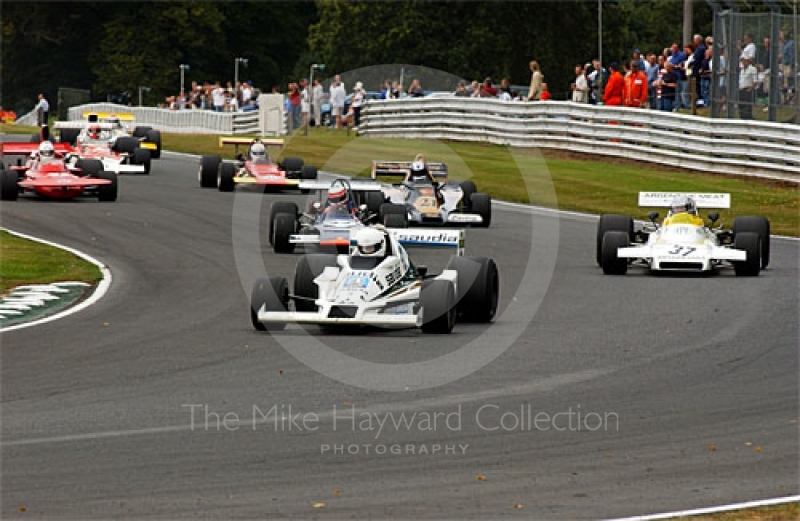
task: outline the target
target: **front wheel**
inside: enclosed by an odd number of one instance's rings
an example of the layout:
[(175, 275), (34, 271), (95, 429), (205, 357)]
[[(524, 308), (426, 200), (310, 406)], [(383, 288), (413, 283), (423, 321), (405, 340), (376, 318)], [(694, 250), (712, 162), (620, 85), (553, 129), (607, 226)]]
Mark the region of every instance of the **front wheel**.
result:
[(221, 163), (219, 170), (219, 176), (217, 182), (218, 190), (221, 192), (233, 192), (235, 185), (234, 179), (236, 172), (236, 166), (232, 163)]
[(19, 194), (18, 179), (17, 173), (13, 171), (0, 170), (0, 199), (8, 201), (17, 200)]
[(477, 214), (482, 218), (482, 222), (480, 224), (476, 224), (477, 227), (490, 227), (492, 215), (491, 208), (491, 197), (487, 194), (477, 193), (473, 193), (470, 200), (471, 202), (470, 207), (472, 214)]
[(628, 264), (627, 259), (618, 257), (618, 249), (630, 246), (629, 237), (626, 231), (610, 231), (605, 233), (602, 241), (601, 254), (601, 264), (604, 274), (609, 275), (623, 275), (627, 272)]
[(759, 216), (741, 216), (734, 219), (732, 229), (734, 234), (734, 238), (739, 234), (743, 232), (754, 232), (758, 234), (761, 240), (761, 264), (760, 268), (764, 269), (768, 267), (770, 260), (770, 223), (767, 218)]
[(420, 303), (422, 308), (423, 320), (422, 328), (423, 333), (448, 334), (452, 332), (456, 321), (456, 300), (455, 291), (452, 283), (445, 280), (429, 280), (424, 282), (420, 294)]
[(111, 184), (98, 185), (98, 201), (103, 202), (111, 202), (116, 201), (118, 194), (118, 189), (117, 176), (114, 172), (106, 171), (102, 171), (96, 176), (99, 178), (111, 181)]
[(291, 235), (295, 233), (296, 227), (296, 220), (295, 215), (284, 213), (280, 213), (275, 215), (273, 227), (273, 247), (275, 253), (293, 253), (296, 245), (290, 242)]
[(222, 159), (220, 155), (203, 155), (201, 159), (200, 169), (198, 175), (199, 183), (202, 188), (212, 188), (217, 186), (217, 181), (218, 173)]
[(286, 328), (286, 323), (263, 323), (258, 320), (257, 314), (263, 307), (265, 312), (283, 312), (288, 311), (289, 296), (288, 289), (288, 283), (286, 279), (282, 277), (271, 277), (267, 278), (258, 279), (254, 285), (251, 292), (251, 302), (250, 309), (251, 323), (256, 330), (263, 331), (280, 331)]
[(735, 247), (746, 252), (746, 261), (741, 261), (733, 262), (735, 273), (738, 276), (757, 276), (760, 271), (762, 263), (763, 242), (760, 236), (757, 232), (741, 232), (735, 236)]
[(499, 271), (494, 260), (487, 257), (472, 257), (453, 255), (447, 265), (445, 269), (457, 271), (457, 297), (459, 318), (465, 321), (481, 323), (489, 323), (495, 318), (499, 301)]
[(142, 165), (144, 168), (143, 175), (149, 175), (151, 170), (151, 155), (149, 150), (141, 148), (136, 148), (133, 153), (132, 160), (133, 164), (138, 165)]

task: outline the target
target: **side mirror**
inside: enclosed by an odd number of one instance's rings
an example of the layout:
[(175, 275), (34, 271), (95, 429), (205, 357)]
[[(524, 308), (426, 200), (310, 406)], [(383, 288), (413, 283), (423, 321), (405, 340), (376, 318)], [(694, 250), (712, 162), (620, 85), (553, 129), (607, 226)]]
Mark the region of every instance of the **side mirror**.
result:
[(424, 278), (427, 274), (428, 270), (428, 266), (426, 266), (421, 265), (416, 267), (416, 270), (420, 277)]
[(716, 223), (719, 219), (719, 213), (715, 212), (710, 212), (708, 215), (708, 219), (711, 220), (712, 224)]
[(655, 223), (656, 219), (658, 219), (659, 215), (659, 212), (653, 211), (652, 211), (648, 213), (648, 217), (651, 221), (651, 222)]

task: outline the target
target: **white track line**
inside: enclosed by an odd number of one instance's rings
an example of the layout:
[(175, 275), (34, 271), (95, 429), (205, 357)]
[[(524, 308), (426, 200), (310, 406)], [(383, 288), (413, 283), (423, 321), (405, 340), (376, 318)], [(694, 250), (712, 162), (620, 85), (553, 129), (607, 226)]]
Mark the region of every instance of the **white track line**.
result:
[(649, 521), (701, 515), (770, 506), (796, 502), (800, 501), (800, 495), (761, 500), (711, 507), (689, 510), (678, 511), (658, 514), (611, 519), (606, 521)]
[(112, 276), (110, 270), (101, 262), (85, 253), (63, 245), (39, 238), (31, 236), (4, 228), (0, 228), (15, 236), (44, 244), (67, 251), (93, 264), (99, 268), (103, 278), (89, 297), (78, 304), (53, 315), (29, 322), (18, 324), (4, 328), (0, 328), (0, 332), (5, 332), (34, 326), (59, 319), (78, 312), (92, 305), (105, 295), (112, 281)]

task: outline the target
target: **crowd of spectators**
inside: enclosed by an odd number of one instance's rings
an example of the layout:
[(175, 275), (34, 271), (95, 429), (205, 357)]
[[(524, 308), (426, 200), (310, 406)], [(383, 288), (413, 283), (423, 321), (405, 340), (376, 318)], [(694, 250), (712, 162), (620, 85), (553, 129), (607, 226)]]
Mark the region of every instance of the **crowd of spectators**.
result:
[(211, 110), (218, 112), (252, 111), (258, 109), (257, 101), (258, 95), (258, 90), (254, 88), (251, 81), (233, 83), (229, 80), (224, 87), (218, 80), (214, 83), (204, 82), (201, 86), (198, 82), (192, 81), (190, 90), (181, 92), (177, 95), (168, 96), (159, 107), (172, 110), (184, 110), (188, 109)]

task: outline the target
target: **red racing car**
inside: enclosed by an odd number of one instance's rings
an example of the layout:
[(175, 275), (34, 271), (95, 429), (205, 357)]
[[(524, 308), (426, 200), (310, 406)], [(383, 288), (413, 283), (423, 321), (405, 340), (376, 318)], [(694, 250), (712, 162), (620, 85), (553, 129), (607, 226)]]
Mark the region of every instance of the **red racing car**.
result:
[(0, 155), (29, 155), (26, 165), (20, 159), (17, 166), (11, 166), (10, 170), (0, 169), (0, 200), (16, 200), (20, 193), (31, 192), (43, 197), (53, 199), (70, 199), (85, 195), (92, 195), (97, 197), (99, 201), (116, 201), (118, 192), (117, 179), (115, 172), (101, 171), (93, 175), (86, 175), (78, 165), (80, 160), (76, 155), (70, 154), (71, 148), (66, 142), (53, 144), (49, 140), (41, 143), (3, 143), (0, 149)]
[[(237, 154), (237, 162), (223, 162), (220, 155), (202, 155), (198, 177), (201, 188), (210, 188), (217, 187), (219, 191), (228, 192), (233, 191), (236, 185), (254, 185), (269, 189), (299, 189), (300, 180), (313, 180), (317, 178), (317, 167), (304, 165), (302, 158), (290, 157), (279, 163), (272, 162), (266, 151), (266, 145), (283, 146), (283, 139), (273, 139), (267, 140), (244, 138), (220, 138), (220, 147), (226, 144), (234, 144), (238, 149), (238, 145), (248, 145), (248, 152), (244, 155)], [(307, 193), (306, 189), (300, 192)]]

